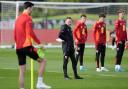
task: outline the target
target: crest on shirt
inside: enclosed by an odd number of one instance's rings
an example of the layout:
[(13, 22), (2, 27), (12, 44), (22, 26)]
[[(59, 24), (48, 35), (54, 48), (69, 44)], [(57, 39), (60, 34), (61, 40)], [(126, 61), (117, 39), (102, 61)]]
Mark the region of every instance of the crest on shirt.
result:
[(104, 33), (105, 28), (105, 24), (103, 24), (103, 26), (101, 28), (101, 33)]
[(123, 23), (120, 23), (120, 25), (123, 25)]
[(82, 29), (83, 27), (84, 26), (79, 27)]
[(97, 26), (100, 28), (101, 26), (102, 25)]
[(123, 31), (127, 30), (126, 29), (125, 25), (123, 25)]
[(104, 27), (101, 28), (101, 33), (104, 33)]
[(84, 36), (85, 32), (85, 29), (82, 29), (82, 33)]

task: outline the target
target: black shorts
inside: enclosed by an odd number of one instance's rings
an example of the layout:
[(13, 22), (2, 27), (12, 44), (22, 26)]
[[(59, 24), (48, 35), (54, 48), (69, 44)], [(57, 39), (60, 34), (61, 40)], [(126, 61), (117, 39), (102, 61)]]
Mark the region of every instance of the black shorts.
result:
[(25, 47), (20, 49), (16, 49), (16, 53), (18, 57), (19, 65), (25, 65), (26, 63), (26, 56), (27, 56), (35, 60), (37, 60), (39, 57), (37, 53), (37, 49), (32, 46), (27, 46), (29, 47)]

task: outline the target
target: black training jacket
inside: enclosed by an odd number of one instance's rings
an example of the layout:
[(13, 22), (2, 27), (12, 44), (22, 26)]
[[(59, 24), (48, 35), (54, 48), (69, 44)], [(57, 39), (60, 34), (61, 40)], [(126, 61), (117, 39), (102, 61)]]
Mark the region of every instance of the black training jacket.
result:
[(70, 52), (74, 52), (74, 45), (73, 36), (72, 32), (71, 27), (66, 24), (65, 24), (61, 26), (61, 29), (58, 37), (63, 40), (65, 41), (63, 42), (62, 43), (62, 47), (63, 51), (65, 54), (69, 54)]

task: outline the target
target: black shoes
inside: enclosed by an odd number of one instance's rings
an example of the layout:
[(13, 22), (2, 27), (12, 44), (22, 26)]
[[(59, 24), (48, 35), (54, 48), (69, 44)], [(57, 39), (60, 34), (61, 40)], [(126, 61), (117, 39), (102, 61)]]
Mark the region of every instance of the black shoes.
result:
[(71, 78), (67, 75), (65, 76), (64, 77), (65, 80), (70, 80)]
[[(72, 78), (66, 75), (67, 76), (64, 76), (65, 81), (66, 80), (68, 80), (72, 79)], [(83, 79), (83, 78), (77, 75), (78, 76), (73, 77), (76, 79)]]
[(75, 75), (75, 79), (83, 79), (83, 78), (77, 75), (76, 77)]

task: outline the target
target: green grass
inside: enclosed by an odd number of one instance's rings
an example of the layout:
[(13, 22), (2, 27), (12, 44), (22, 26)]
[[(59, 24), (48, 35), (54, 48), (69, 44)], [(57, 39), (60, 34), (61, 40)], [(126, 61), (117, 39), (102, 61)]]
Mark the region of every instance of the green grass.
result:
[[(87, 71), (83, 72), (80, 72), (78, 66), (78, 74), (85, 78), (82, 80), (77, 80), (71, 79), (73, 80), (64, 80), (63, 77), (62, 65), (63, 63), (63, 58), (61, 49), (47, 49), (46, 53), (47, 63), (46, 71), (44, 77), (45, 82), (53, 87), (51, 88), (54, 89), (128, 89), (128, 84), (127, 86), (128, 80), (128, 54), (127, 56), (128, 52), (126, 50), (123, 57), (122, 66), (125, 70), (126, 71), (118, 73), (114, 72), (114, 59), (116, 52), (110, 49), (107, 49), (106, 54), (106, 60), (105, 64), (108, 69), (110, 69), (110, 71), (108, 72), (103, 72), (99, 73), (95, 72), (95, 60), (94, 62), (95, 54), (95, 49), (85, 49), (84, 62), (85, 63), (87, 67)], [(18, 75), (19, 73), (16, 54), (14, 49), (0, 49), (0, 89), (19, 89), (18, 86)], [(27, 68), (25, 82), (25, 89), (30, 89), (30, 58), (27, 58)], [(34, 82), (36, 83), (37, 73), (38, 64), (35, 62)], [(69, 62), (68, 67), (68, 71), (70, 76), (73, 78), (73, 75), (71, 66), (71, 62)], [(36, 89), (35, 87), (34, 89)]]

